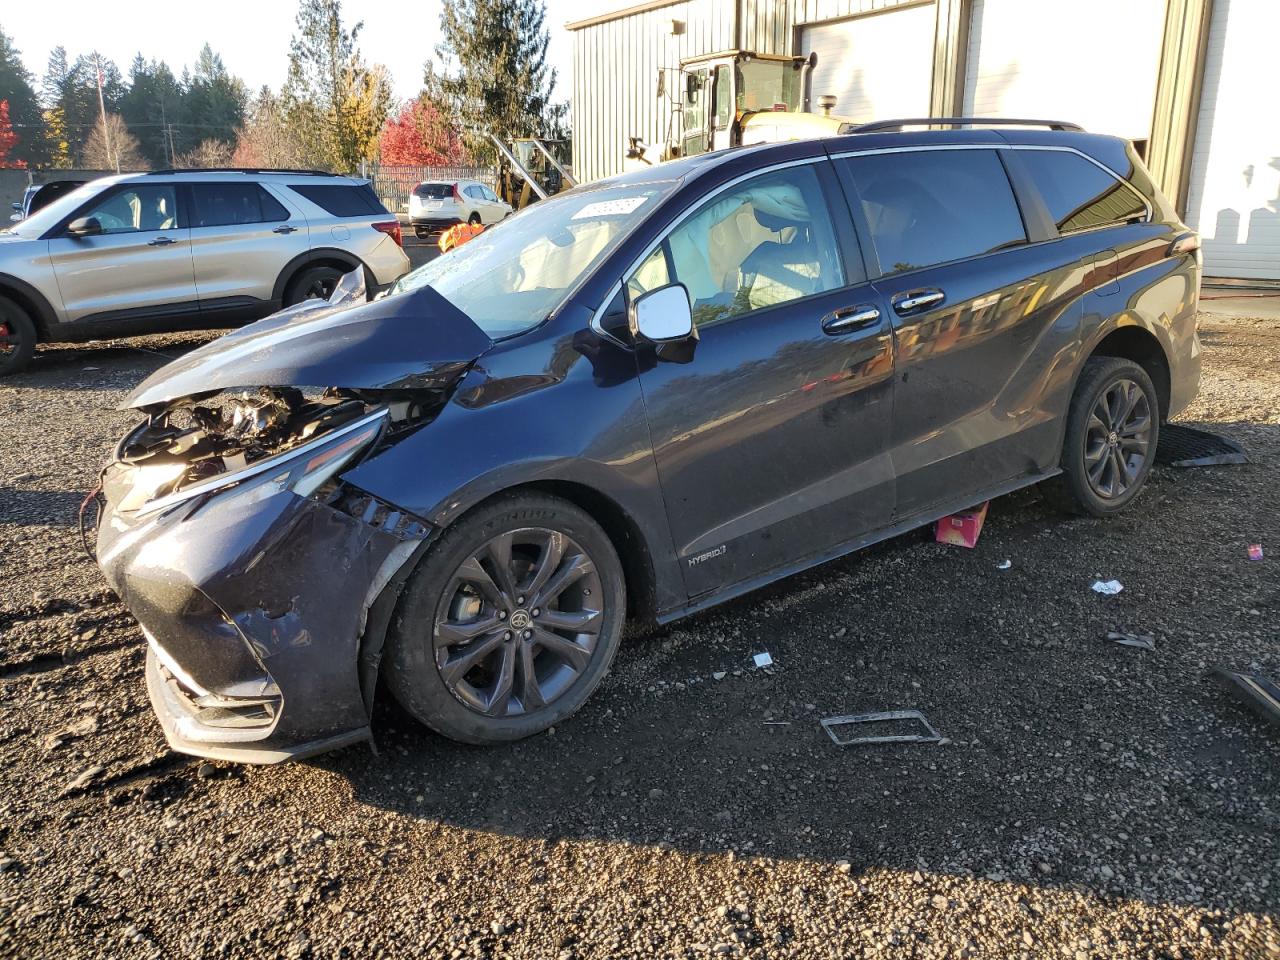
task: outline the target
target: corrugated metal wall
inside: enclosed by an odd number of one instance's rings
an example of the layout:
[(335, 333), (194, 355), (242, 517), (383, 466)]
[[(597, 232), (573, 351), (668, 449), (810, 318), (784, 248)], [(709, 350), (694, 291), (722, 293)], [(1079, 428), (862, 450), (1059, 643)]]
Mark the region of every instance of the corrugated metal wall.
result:
[[(740, 2), (743, 12), (741, 47), (763, 53), (792, 53), (794, 27), (807, 22), (840, 18), (897, 5), (904, 0), (684, 0), (574, 30), (573, 125), (573, 173), (582, 183), (621, 172), (629, 136), (637, 136), (647, 143), (665, 142), (671, 117), (670, 96), (675, 93), (676, 75), (667, 75), (668, 96), (657, 98), (658, 67), (677, 68), (682, 59), (735, 47), (735, 11)], [(672, 20), (684, 23), (683, 34), (672, 35)]]

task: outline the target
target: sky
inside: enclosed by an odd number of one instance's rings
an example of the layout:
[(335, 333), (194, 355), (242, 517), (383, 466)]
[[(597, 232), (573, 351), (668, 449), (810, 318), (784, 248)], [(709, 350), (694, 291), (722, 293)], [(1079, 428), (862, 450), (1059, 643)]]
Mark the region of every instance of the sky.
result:
[[(137, 53), (167, 62), (176, 74), (193, 63), (203, 43), (209, 42), (232, 74), (239, 75), (253, 92), (265, 84), (277, 90), (285, 80), (290, 39), (295, 28), (295, 0), (214, 0), (210, 2), (174, 2), (170, 0), (128, 0), (113, 7), (98, 0), (62, 0), (53, 12), (41, 4), (10, 1), (0, 13), (0, 28), (11, 37), (37, 81), (43, 75), (50, 50), (61, 43), (71, 58), (95, 49), (113, 60), (127, 77), (129, 64)], [(367, 62), (384, 64), (390, 70), (397, 98), (410, 99), (420, 90), (425, 60), (434, 57), (443, 0), (386, 0), (372, 5), (348, 0), (342, 12), (348, 26), (362, 17), (365, 23), (358, 42)], [(546, 0), (546, 25), (550, 32), (549, 63), (557, 69), (556, 101), (569, 100), (572, 80), (572, 39), (564, 24), (584, 16), (582, 0)]]

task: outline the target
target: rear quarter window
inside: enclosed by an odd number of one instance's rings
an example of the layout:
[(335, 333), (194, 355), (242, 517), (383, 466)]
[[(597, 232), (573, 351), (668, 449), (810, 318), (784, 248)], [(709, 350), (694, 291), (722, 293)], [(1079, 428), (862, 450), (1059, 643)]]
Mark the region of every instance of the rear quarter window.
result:
[(1124, 182), (1092, 162), (1074, 153), (1051, 150), (1020, 150), (1017, 157), (1031, 177), (1060, 233), (1068, 233), (1146, 218), (1146, 207), (1142, 199)]
[(378, 199), (371, 186), (367, 184), (288, 184), (290, 189), (323, 209), (332, 216), (343, 217), (355, 217), (375, 215), (388, 215), (388, 212)]
[(1026, 242), (1025, 228), (1005, 170), (995, 150), (978, 149), (936, 150), (859, 155), (843, 160), (852, 176), (882, 273), (890, 274), (972, 257)]

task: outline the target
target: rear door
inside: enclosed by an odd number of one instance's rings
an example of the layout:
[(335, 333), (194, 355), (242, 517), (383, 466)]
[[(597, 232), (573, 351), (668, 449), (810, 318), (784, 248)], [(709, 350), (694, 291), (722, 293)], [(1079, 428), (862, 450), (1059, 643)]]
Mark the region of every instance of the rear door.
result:
[(100, 221), (102, 234), (77, 238), (65, 234), (65, 224), (49, 241), (49, 252), (68, 321), (133, 320), (198, 312), (190, 239), (179, 204), (178, 184), (158, 182), (132, 182), (112, 186), (77, 210), (70, 219), (89, 217)]
[[(898, 369), (892, 427), (892, 462), (897, 481), (897, 512), (900, 518), (961, 501), (1050, 468), (1056, 462), (1061, 393), (1071, 364), (1081, 317), (1078, 264), (1054, 244), (1031, 243), (1001, 157), (995, 147), (883, 151), (836, 158), (879, 273), (874, 287), (890, 306)], [(1031, 239), (1042, 238), (1036, 225)]]
[(202, 312), (209, 312), (265, 305), (272, 301), (274, 287), (287, 263), (308, 250), (307, 222), (299, 211), (290, 209), (258, 183), (227, 181), (193, 182), (186, 187), (190, 201), (190, 231), (196, 286)]
[(763, 173), (714, 195), (688, 214), (627, 281), (625, 295), (630, 298), (674, 282), (685, 285), (699, 335), (690, 357), (659, 357), (651, 346), (640, 346), (641, 385), (671, 529), (689, 593), (693, 597), (816, 557), (889, 520), (893, 502), (893, 480), (887, 456), (893, 360), (887, 308), (865, 278), (845, 204), (826, 160)]

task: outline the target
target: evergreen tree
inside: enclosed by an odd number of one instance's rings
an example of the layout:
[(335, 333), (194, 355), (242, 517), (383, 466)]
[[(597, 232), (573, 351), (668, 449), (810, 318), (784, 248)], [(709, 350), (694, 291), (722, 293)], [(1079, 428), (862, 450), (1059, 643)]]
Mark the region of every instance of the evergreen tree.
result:
[(391, 86), (383, 67), (365, 65), (357, 45), (361, 22), (346, 30), (341, 19), (341, 0), (300, 0), (296, 35), (292, 38), (289, 73), (281, 104), (285, 121), (297, 141), (306, 144), (307, 152), (322, 165), (343, 172), (353, 172), (362, 160), (375, 158), (379, 133), (392, 105)]
[(550, 35), (545, 26), (546, 9), (543, 0), (459, 0), (443, 7), (442, 39), (435, 52), (444, 65), (444, 72), (438, 74), (428, 62), (425, 79), (427, 96), (459, 124), (465, 144), (473, 157), (492, 160), (495, 151), (486, 133), (493, 132), (503, 139), (533, 136), (556, 139), (564, 135), (565, 104), (552, 102), (557, 72), (545, 62)]
[(142, 153), (154, 168), (172, 166), (174, 154), (182, 149), (188, 137), (185, 127), (175, 126), (185, 119), (184, 91), (168, 65), (154, 59), (147, 63), (140, 53), (131, 64), (129, 72), (129, 88), (120, 102), (120, 114), (126, 125), (136, 133)]
[(33, 85), (34, 79), (22, 61), (20, 53), (14, 46), (10, 38), (0, 29), (0, 100), (8, 103), (8, 121), (12, 128), (11, 132), (16, 139), (9, 149), (7, 162), (11, 164), (20, 163), (30, 166), (46, 164), (49, 158), (44, 133), (44, 123), (40, 105)]
[(187, 128), (185, 140), (188, 149), (194, 148), (208, 139), (234, 145), (237, 130), (244, 124), (249, 94), (243, 82), (228, 72), (220, 56), (206, 43), (200, 51), (193, 73), (184, 86), (183, 105), (183, 118)]

